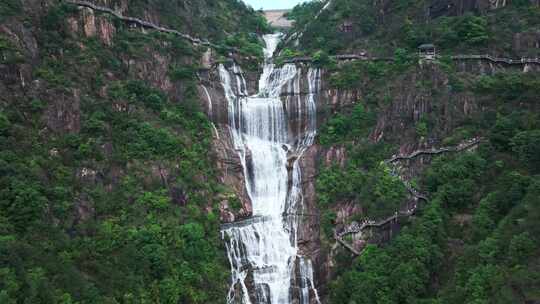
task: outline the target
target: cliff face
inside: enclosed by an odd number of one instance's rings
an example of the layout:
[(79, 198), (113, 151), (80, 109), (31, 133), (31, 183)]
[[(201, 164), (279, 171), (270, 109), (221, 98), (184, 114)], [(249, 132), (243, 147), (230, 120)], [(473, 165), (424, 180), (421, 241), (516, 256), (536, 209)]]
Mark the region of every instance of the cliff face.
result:
[[(226, 295), (229, 277), (227, 260), (219, 232), (219, 203), (235, 205), (242, 192), (224, 187), (218, 172), (237, 171), (235, 160), (222, 159), (229, 167), (222, 170), (215, 165), (217, 155), (235, 155), (221, 150), (231, 149), (230, 142), (220, 140), (201, 110), (208, 107), (204, 84), (215, 101), (224, 97), (211, 87), (211, 81), (199, 81), (212, 64), (207, 48), (194, 45), (177, 35), (161, 33), (120, 20), (108, 14), (56, 1), (10, 1), (0, 3), (0, 148), (1, 177), (0, 220), (3, 239), (0, 262), (8, 275), (1, 280), (2, 300), (8, 303), (37, 302), (48, 303), (71, 302), (106, 303), (129, 301), (220, 303)], [(233, 32), (257, 32), (256, 26), (239, 26), (260, 17), (237, 1), (197, 1), (192, 5), (186, 1), (151, 1), (95, 1), (99, 5), (115, 9), (124, 15), (154, 22), (202, 39), (223, 39), (226, 30)], [(221, 28), (212, 27), (218, 18), (223, 18)], [(227, 106), (225, 102), (215, 102), (217, 116), (219, 104)], [(5, 283), (14, 287), (5, 293)], [(32, 291), (32, 283), (41, 286)], [(20, 256), (16, 261), (9, 256)]]
[[(518, 73), (540, 71), (539, 65), (522, 65), (514, 67), (506, 65), (496, 65), (481, 61), (461, 62), (455, 64), (452, 72), (443, 69), (439, 63), (425, 61), (386, 83), (384, 92), (379, 96), (372, 96), (373, 91), (367, 86), (352, 90), (333, 89), (329, 81), (331, 77), (330, 73), (324, 71), (322, 90), (317, 100), (318, 120), (320, 125), (326, 122), (335, 112), (348, 113), (354, 105), (361, 103), (368, 107), (372, 107), (365, 102), (370, 98), (389, 101), (376, 115), (376, 123), (369, 136), (371, 143), (382, 141), (393, 144), (394, 155), (407, 155), (418, 150), (444, 146), (450, 136), (455, 135), (456, 129), (469, 121), (480, 120), (484, 112), (494, 108), (487, 101), (470, 90), (456, 88), (455, 78), (458, 74), (464, 87), (469, 87), (478, 77), (500, 73)], [(347, 149), (343, 145), (325, 146), (317, 143), (307, 150), (300, 161), (303, 179), (304, 206), (303, 215), (299, 227), (299, 245), (302, 253), (312, 258), (314, 264), (318, 289), (322, 296), (326, 295), (328, 282), (333, 279), (335, 272), (342, 266), (336, 259), (338, 255), (348, 256), (352, 253), (333, 240), (323, 236), (321, 225), (325, 221), (321, 216), (321, 211), (317, 201), (316, 180), (322, 168), (336, 165), (344, 167), (349, 159)], [(361, 204), (345, 201), (336, 203), (332, 208), (336, 215), (332, 225), (336, 232), (344, 229), (351, 221), (365, 215)], [(353, 242), (354, 246), (364, 246), (366, 241), (377, 243), (387, 241), (398, 232), (400, 225), (396, 223), (382, 230), (376, 229), (367, 234), (357, 235)], [(401, 164), (400, 173), (406, 180), (412, 180), (420, 175), (431, 162), (432, 156), (423, 156)], [(430, 119), (429, 137), (418, 137), (416, 126), (427, 117)], [(405, 206), (410, 202), (404, 202)]]
[[(228, 278), (218, 225), (248, 218), (253, 214), (244, 182), (242, 166), (229, 134), (228, 105), (216, 67), (223, 59), (214, 51), (189, 45), (186, 41), (133, 26), (87, 8), (60, 6), (54, 1), (23, 1), (17, 13), (3, 14), (0, 23), (0, 137), (3, 141), (2, 164), (6, 169), (1, 180), (3, 190), (1, 221), (9, 223), (2, 232), (19, 236), (32, 227), (31, 235), (40, 235), (44, 226), (53, 229), (66, 244), (72, 240), (81, 246), (96, 236), (101, 240), (99, 253), (94, 253), (95, 244), (63, 255), (66, 245), (46, 265), (43, 277), (57, 277), (56, 266), (67, 259), (82, 283), (77, 287), (68, 286), (69, 276), (53, 288), (86, 300), (97, 290), (102, 291), (101, 302), (124, 299), (137, 287), (135, 281), (166, 286), (172, 281), (180, 281), (196, 290), (205, 290), (208, 278), (216, 285), (212, 295), (182, 295), (182, 301), (208, 303), (224, 297)], [(333, 72), (323, 71), (321, 91), (316, 100), (318, 125), (322, 127), (335, 112), (346, 112), (359, 103), (377, 112), (376, 122), (368, 137), (374, 143), (385, 141), (391, 144), (395, 154), (405, 154), (462, 139), (456, 129), (492, 110), (494, 106), (470, 89), (480, 74), (539, 72), (539, 65), (518, 65), (514, 67), (482, 61), (458, 62), (448, 71), (445, 64), (424, 61), (383, 84), (380, 91), (360, 79), (355, 89), (336, 89), (331, 82)], [(322, 168), (335, 164), (343, 168), (350, 157), (344, 145), (327, 146), (317, 143), (305, 152), (300, 160), (304, 197), (298, 234), (299, 253), (311, 258), (315, 267), (316, 286), (324, 297), (337, 269), (339, 255), (352, 255), (333, 240), (322, 235), (322, 218), (316, 190), (316, 180)], [(194, 6), (187, 1), (163, 2), (164, 6), (132, 4), (128, 1), (102, 0), (95, 3), (159, 24), (168, 24), (193, 36), (222, 37), (241, 24), (238, 17), (221, 32), (210, 26), (200, 29), (205, 20), (217, 20), (222, 11), (231, 17), (230, 7), (223, 2), (200, 1)], [(504, 1), (442, 1), (432, 1), (432, 16), (460, 15), (468, 11), (491, 9), (507, 5)], [(331, 225), (338, 230), (364, 214), (361, 203), (343, 201), (330, 208), (337, 214)], [(188, 264), (198, 265), (199, 256), (181, 244), (215, 253), (204, 263), (220, 265), (215, 272), (206, 273), (208, 267), (190, 268), (185, 273), (202, 273), (198, 278), (181, 278), (172, 270)], [(154, 273), (155, 277), (131, 279), (125, 285), (115, 285), (114, 279), (127, 277), (120, 269), (135, 269), (128, 261), (137, 259), (146, 266), (145, 271)], [(430, 161), (430, 157), (421, 157), (404, 165), (403, 174), (408, 180), (418, 176)], [(516, 50), (537, 47), (538, 33), (518, 33), (512, 44)], [(308, 94), (307, 65), (299, 65), (301, 72), (298, 94)], [(255, 71), (245, 74), (249, 93), (255, 93), (260, 72)], [(290, 117), (291, 134), (303, 127), (301, 117)], [(18, 257), (20, 248), (38, 243), (31, 239), (10, 249), (10, 254)], [(426, 120), (429, 126), (429, 136), (419, 136), (417, 126)], [(19, 182), (33, 180), (23, 189), (39, 189), (23, 193), (16, 192)], [(288, 113), (297, 113), (296, 104), (283, 98)], [(109, 267), (110, 256), (114, 261), (112, 279), (103, 278)], [(146, 223), (157, 217), (167, 232), (156, 231), (156, 222)], [(164, 260), (183, 257), (173, 265), (163, 266)], [(33, 249), (35, 256), (44, 255), (50, 248)], [(34, 257), (21, 262), (27, 267), (34, 267)], [(33, 202), (44, 202), (34, 210), (25, 209)], [(17, 273), (21, 286), (26, 286), (24, 273)], [(42, 226), (33, 226), (35, 218), (45, 218)], [(215, 126), (199, 116), (200, 108)], [(159, 213), (165, 206), (172, 208), (166, 212), (170, 218)], [(16, 166), (18, 153), (26, 158)], [(245, 58), (236, 55), (235, 60), (241, 64)], [(8, 179), (21, 173), (20, 181)], [(138, 290), (140, 298), (151, 297)], [(171, 235), (181, 235), (180, 239), (170, 240)], [(32, 269), (35, 278), (42, 272)], [(133, 248), (146, 248), (143, 254)], [(201, 239), (211, 240), (200, 246)]]
[[(183, 103), (190, 103), (194, 96), (211, 118), (219, 124), (227, 122), (227, 106), (216, 74), (209, 76), (208, 71), (215, 64), (216, 54), (209, 50), (201, 56), (198, 49), (186, 41), (172, 37), (161, 39), (155, 31), (135, 28), (130, 29), (148, 37), (147, 42), (129, 33), (130, 25), (119, 21), (111, 16), (86, 7), (65, 4), (60, 10), (54, 0), (40, 5), (29, 3), (21, 6), (21, 11), (37, 20), (28, 26), (16, 15), (8, 17), (0, 24), (0, 35), (13, 51), (15, 58), (0, 65), (2, 72), (0, 88), (7, 104), (18, 98), (38, 99), (44, 101), (46, 105), (42, 119), (47, 125), (47, 132), (78, 134), (81, 130), (82, 105), (80, 99), (94, 94), (103, 99), (109, 98), (111, 89), (116, 83), (129, 79), (140, 81), (164, 93), (171, 99)], [(225, 5), (221, 3), (212, 5), (202, 2), (194, 6), (181, 2), (172, 4), (165, 13), (163, 6), (141, 4), (131, 5), (126, 1), (97, 1), (93, 4), (110, 8), (125, 16), (134, 16), (156, 24), (178, 26), (178, 30), (185, 29), (187, 34), (201, 37), (207, 35), (206, 29), (196, 28), (196, 23), (205, 18), (210, 18), (216, 14), (212, 7), (217, 5), (224, 9)], [(51, 26), (58, 26), (59, 33), (82, 52), (93, 52), (100, 56), (116, 57), (115, 66), (79, 65), (80, 58), (75, 58), (67, 49), (67, 45), (58, 45), (59, 51), (49, 56), (54, 60), (65, 62), (64, 71), (50, 71), (48, 80), (40, 77), (49, 61), (43, 54), (50, 52), (44, 44), (44, 25), (37, 22), (52, 22)], [(234, 153), (223, 152), (232, 149), (229, 138), (214, 134), (219, 171), (225, 172), (222, 181), (233, 186), (240, 194), (241, 200), (245, 202), (245, 195), (240, 177), (231, 177), (238, 173), (239, 160), (234, 159)], [(60, 73), (73, 74), (74, 84), (55, 83), (51, 74)], [(116, 100), (112, 106), (118, 111), (129, 111), (128, 100)], [(185, 67), (186, 75), (174, 78), (174, 69)], [(202, 67), (199, 72), (200, 84), (193, 86), (197, 66)], [(245, 215), (251, 214), (248, 205), (244, 204), (247, 208), (240, 213)], [(97, 53), (96, 47), (105, 49), (104, 53)], [(180, 19), (182, 24), (173, 22), (174, 18)], [(78, 66), (79, 71), (69, 70)], [(6, 57), (11, 56), (6, 48)], [(244, 12), (236, 11), (241, 17)]]

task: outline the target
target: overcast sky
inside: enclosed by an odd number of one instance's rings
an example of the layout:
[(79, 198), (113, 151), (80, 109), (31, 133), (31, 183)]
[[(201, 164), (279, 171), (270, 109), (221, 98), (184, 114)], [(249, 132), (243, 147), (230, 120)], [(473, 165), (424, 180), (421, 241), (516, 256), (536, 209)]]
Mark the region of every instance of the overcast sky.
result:
[(306, 0), (245, 0), (243, 1), (247, 3), (257, 10), (261, 8), (266, 9), (264, 10), (271, 9), (289, 9), (293, 7), (297, 4), (301, 2), (304, 2)]

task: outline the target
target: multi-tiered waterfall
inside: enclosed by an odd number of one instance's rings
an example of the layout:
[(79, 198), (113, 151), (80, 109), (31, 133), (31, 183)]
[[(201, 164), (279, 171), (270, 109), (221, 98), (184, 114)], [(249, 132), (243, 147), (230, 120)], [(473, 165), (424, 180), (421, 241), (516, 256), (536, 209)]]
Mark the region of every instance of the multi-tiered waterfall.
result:
[[(288, 65), (278, 68), (273, 65), (272, 57), (281, 35), (265, 35), (265, 66), (259, 82), (259, 94), (248, 97), (246, 83), (240, 68), (234, 64), (228, 67), (220, 66), (220, 76), (228, 102), (229, 121), (228, 126), (236, 150), (242, 162), (247, 190), (253, 209), (253, 219), (224, 227), (222, 232), (232, 269), (232, 281), (228, 299), (228, 303), (263, 303), (282, 304), (295, 302), (305, 304), (319, 301), (314, 285), (312, 264), (309, 259), (300, 255), (297, 243), (297, 215), (302, 207), (301, 169), (297, 161), (313, 142), (316, 132), (316, 95), (319, 89), (320, 73), (318, 69), (310, 69), (305, 73), (296, 65)], [(307, 87), (301, 92), (302, 83), (307, 83)]]

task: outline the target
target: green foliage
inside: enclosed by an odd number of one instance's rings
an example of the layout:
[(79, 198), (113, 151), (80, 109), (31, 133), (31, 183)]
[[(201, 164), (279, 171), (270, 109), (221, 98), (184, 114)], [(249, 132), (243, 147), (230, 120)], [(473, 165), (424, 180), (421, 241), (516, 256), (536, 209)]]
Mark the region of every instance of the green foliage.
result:
[(321, 129), (319, 136), (319, 141), (324, 145), (332, 145), (338, 143), (342, 143), (348, 140), (358, 140), (367, 136), (370, 130), (375, 125), (375, 118), (374, 113), (367, 110), (363, 104), (360, 103), (355, 105), (350, 115), (346, 116), (341, 114), (337, 114), (330, 119)]
[(530, 259), (534, 254), (536, 250), (537, 245), (534, 239), (529, 232), (522, 232), (521, 234), (515, 235), (512, 238), (509, 245), (508, 254), (508, 259), (512, 264), (517, 265), (526, 260)]
[(488, 25), (487, 19), (485, 17), (477, 16), (470, 14), (465, 14), (464, 16), (456, 17), (445, 17), (440, 20), (437, 26), (436, 31), (439, 37), (437, 43), (443, 47), (451, 47), (462, 43), (471, 46), (480, 45), (485, 43), (489, 40)]
[(109, 89), (109, 94), (113, 100), (124, 101), (134, 105), (143, 105), (155, 111), (158, 111), (162, 109), (167, 100), (164, 94), (160, 91), (149, 87), (140, 81), (128, 81), (126, 82), (118, 82), (113, 84)]
[(333, 167), (326, 168), (321, 172), (317, 180), (317, 189), (319, 205), (324, 208), (345, 200), (354, 200), (361, 190), (361, 188), (366, 178), (363, 173), (353, 168), (349, 168), (345, 170), (336, 166), (331, 166)]
[[(223, 188), (218, 185), (210, 153), (211, 133), (208, 119), (198, 106), (195, 67), (188, 63), (198, 62), (201, 51), (172, 35), (131, 29), (114, 19), (116, 31), (111, 46), (96, 38), (82, 38), (74, 35), (66, 20), (72, 17), (78, 20), (81, 12), (76, 6), (50, 3), (37, 15), (31, 6), (27, 15), (18, 10), (19, 1), (7, 0), (0, 3), (0, 18), (11, 15), (34, 35), (39, 47), (32, 81), (40, 84), (31, 94), (24, 93), (21, 85), (0, 84), (10, 88), (2, 98), (0, 112), (0, 303), (60, 303), (64, 304), (103, 303), (219, 303), (224, 301), (230, 276), (219, 230), (219, 220), (214, 208), (214, 198), (222, 195)], [(198, 37), (224, 39), (227, 33), (238, 32), (255, 44), (252, 33), (267, 30), (263, 17), (237, 0), (195, 1), (187, 12), (178, 1), (131, 1), (128, 15), (142, 18), (147, 5), (157, 8), (160, 24), (183, 31), (191, 23), (189, 32)], [(130, 62), (153, 65), (151, 53), (170, 60), (170, 77), (175, 83), (175, 99), (150, 84), (149, 77), (133, 68)], [(0, 65), (14, 65), (28, 61), (27, 50), (19, 49), (18, 41), (0, 35)], [(9, 78), (19, 67), (7, 66)], [(245, 53), (259, 53), (259, 46), (254, 50), (248, 47)], [(110, 18), (99, 13), (96, 18)]]
[(194, 80), (196, 77), (196, 71), (194, 67), (188, 66), (177, 66), (179, 67), (174, 67), (170, 72), (170, 76), (173, 81), (186, 80)]
[(499, 100), (503, 100), (507, 102), (517, 101), (535, 104), (536, 100), (536, 92), (540, 86), (540, 81), (537, 73), (498, 73), (492, 76), (480, 76), (474, 86), (474, 91), (479, 94), (492, 96)]
[[(313, 54), (317, 50), (324, 50), (330, 54), (339, 54), (357, 52), (364, 49), (374, 56), (392, 56), (395, 50), (399, 48), (414, 52), (419, 45), (426, 43), (434, 43), (438, 48), (438, 53), (450, 54), (487, 53), (507, 53), (515, 51), (511, 42), (515, 34), (538, 30), (539, 10), (530, 1), (522, 0), (513, 2), (500, 10), (479, 10), (465, 7), (456, 15), (454, 9), (419, 1), (404, 0), (387, 3), (382, 8), (378, 2), (362, 0), (335, 0), (327, 9), (322, 10), (325, 1), (313, 1), (297, 5), (289, 14), (289, 18), (295, 21), (294, 32), (302, 32), (298, 49), (304, 52)], [(521, 46), (518, 53), (525, 52), (534, 57), (534, 46)], [(352, 25), (351, 31), (344, 33), (340, 30), (344, 24)]]
[(11, 126), (11, 124), (8, 118), (4, 113), (0, 112), (0, 136), (8, 135), (7, 134)]
[(353, 65), (347, 65), (337, 72), (333, 73), (330, 78), (330, 84), (334, 87), (340, 89), (351, 89), (357, 87), (359, 81), (360, 81), (361, 77), (360, 73), (354, 69)]
[(46, 205), (46, 198), (44, 195), (44, 189), (40, 189), (40, 185), (24, 183), (15, 179), (7, 189), (3, 189), (3, 198), (0, 202), (0, 205), (13, 226), (20, 230), (24, 230), (28, 228), (41, 220), (41, 217)]
[[(316, 185), (319, 206), (326, 211), (321, 221), (324, 234), (329, 238), (335, 225), (331, 212), (336, 212), (345, 202), (360, 204), (363, 216), (379, 218), (394, 212), (400, 201), (398, 182), (379, 165), (392, 149), (386, 139), (402, 146), (409, 143), (415, 132), (418, 138), (447, 136), (441, 145), (456, 145), (464, 140), (478, 136), (490, 139), (473, 152), (448, 153), (434, 159), (416, 187), (428, 192), (429, 204), (419, 210), (391, 241), (379, 247), (369, 246), (353, 264), (346, 262), (338, 268), (339, 278), (330, 284), (331, 303), (518, 303), (539, 300), (540, 272), (538, 225), (540, 221), (539, 159), (538, 73), (531, 71), (527, 73), (505, 71), (475, 78), (466, 72), (457, 72), (449, 56), (457, 54), (507, 54), (513, 57), (527, 53), (534, 57), (534, 49), (524, 47), (516, 55), (510, 42), (516, 33), (524, 33), (539, 28), (538, 9), (518, 2), (501, 9), (453, 17), (425, 18), (425, 3), (421, 1), (394, 1), (386, 4), (383, 15), (375, 12), (375, 28), (373, 32), (358, 30), (359, 19), (351, 9), (351, 1), (337, 0), (315, 20), (302, 16), (294, 18), (305, 21), (297, 29), (306, 29), (295, 52), (309, 54), (322, 50), (329, 54), (345, 54), (366, 50), (369, 55), (395, 58), (394, 64), (344, 63), (329, 69), (331, 87), (342, 91), (349, 90), (360, 95), (365, 106), (371, 111), (386, 111), (394, 113), (398, 108), (388, 108), (384, 103), (403, 93), (399, 83), (414, 76), (420, 90), (434, 100), (429, 111), (455, 118), (447, 106), (439, 104), (439, 97), (452, 103), (456, 95), (475, 93), (480, 113), (461, 119), (448, 129), (448, 124), (437, 117), (427, 116), (413, 124), (408, 112), (403, 118), (393, 114), (386, 118), (400, 119), (404, 130), (395, 138), (389, 138), (387, 128), (375, 146), (365, 139), (365, 135), (354, 136), (349, 113), (344, 110), (332, 116), (321, 128), (320, 143), (327, 146), (337, 145), (346, 149), (346, 162), (322, 170)], [(435, 43), (439, 54), (445, 55), (436, 66), (412, 70), (415, 59), (412, 55), (420, 43)], [(431, 208), (437, 208), (437, 228), (417, 229), (432, 213)], [(433, 88), (433, 75), (443, 71), (448, 79), (448, 87)], [(354, 33), (341, 40), (340, 27), (345, 21), (353, 23)], [(373, 2), (355, 0), (357, 4), (379, 9)], [(429, 70), (427, 78), (421, 80), (421, 70)], [(431, 237), (431, 231), (441, 231), (435, 237)]]
[(22, 11), (22, 4), (20, 0), (4, 0), (0, 5), (0, 17), (5, 17), (14, 16), (20, 14)]
[(334, 227), (334, 223), (337, 217), (336, 213), (330, 210), (325, 210), (321, 216), (321, 229), (323, 233), (326, 237), (330, 239), (333, 235)]
[(512, 151), (516, 153), (518, 158), (524, 163), (528, 165), (529, 170), (535, 173), (540, 173), (540, 130), (533, 130), (531, 131), (524, 131), (517, 134), (513, 138), (511, 143), (512, 147)]
[(315, 53), (312, 57), (312, 62), (315, 66), (320, 67), (327, 67), (331, 65), (331, 64), (335, 64), (330, 57), (325, 51), (321, 51), (322, 50), (315, 52)]
[(409, 54), (408, 53), (406, 49), (399, 48), (395, 50), (394, 55), (394, 64), (395, 64), (397, 68), (401, 70), (406, 68), (407, 66), (411, 64), (412, 60), (411, 59), (411, 55)]
[(430, 277), (438, 271), (443, 255), (444, 244), (440, 242), (445, 237), (442, 210), (437, 203), (433, 202), (424, 213), (423, 217), (410, 228), (403, 231), (383, 250), (370, 245), (354, 263), (353, 269), (347, 271), (336, 280), (331, 287), (331, 303), (416, 303), (425, 294), (430, 282)]
[(308, 23), (312, 21), (313, 16), (317, 14), (322, 8), (325, 2), (318, 0), (315, 1), (303, 2), (297, 5), (289, 12), (288, 12), (286, 17), (290, 20), (295, 20), (295, 28), (301, 28), (305, 27)]
[(418, 122), (415, 127), (417, 136), (421, 138), (423, 138), (427, 137), (428, 133), (428, 125), (426, 121), (424, 120), (422, 120)]
[(349, 89), (355, 89), (361, 87), (371, 88), (373, 85), (377, 85), (383, 81), (387, 81), (389, 77), (395, 76), (395, 72), (403, 70), (404, 66), (399, 66), (381, 62), (367, 62), (357, 61), (350, 63), (344, 63), (334, 70), (329, 79), (330, 84), (335, 88), (344, 90)]
[(230, 47), (234, 47), (238, 49), (241, 54), (247, 56), (252, 56), (260, 60), (264, 57), (263, 50), (263, 45), (259, 39), (256, 35), (246, 34), (234, 34), (236, 35), (231, 35), (225, 40), (225, 44)]
[(0, 36), (0, 64), (11, 64), (22, 63), (24, 60), (24, 58), (20, 51), (6, 38), (2, 36)]
[(437, 192), (438, 197), (445, 207), (459, 210), (470, 206), (472, 202), (472, 197), (475, 193), (476, 189), (476, 184), (481, 176), (486, 165), (486, 160), (474, 153), (463, 153), (450, 162), (448, 158), (443, 157), (436, 159), (426, 173), (425, 183), (430, 191)]
[(325, 209), (334, 206), (338, 203), (343, 202), (353, 202), (357, 203), (364, 209), (364, 213), (367, 217), (374, 218), (381, 218), (393, 213), (399, 208), (399, 204), (405, 199), (406, 193), (405, 187), (399, 178), (392, 175), (389, 168), (383, 164), (379, 164), (378, 166), (368, 171), (364, 171), (351, 165), (346, 168), (341, 168), (334, 166), (325, 169), (318, 175), (316, 187), (318, 195), (318, 202), (321, 207)]
[(322, 9), (326, 2), (322, 1), (312, 1), (304, 3), (298, 5), (288, 14), (288, 18), (295, 21), (294, 25), (295, 31), (303, 33), (301, 40), (302, 47), (311, 51), (320, 50), (333, 54), (340, 50), (344, 49), (347, 44), (352, 42), (348, 35), (342, 35), (339, 30), (344, 21), (352, 22), (354, 31), (366, 35), (372, 34), (376, 29), (377, 24), (376, 21), (375, 7), (366, 1), (341, 0), (334, 2), (331, 8), (324, 11)]
[(40, 68), (35, 71), (35, 77), (41, 78), (45, 80), (50, 84), (55, 86), (59, 88), (64, 88), (72, 86), (72, 81), (68, 78), (64, 72), (63, 72), (66, 67), (63, 62), (54, 60), (47, 60), (43, 62)]
[[(515, 303), (525, 293), (530, 300), (539, 297), (533, 290), (540, 284), (540, 277), (535, 274), (539, 262), (537, 254), (540, 249), (540, 240), (532, 231), (539, 231), (534, 222), (540, 218), (539, 195), (540, 189), (537, 177), (531, 177), (515, 172), (498, 174), (494, 177), (484, 178), (495, 173), (486, 167), (485, 160), (475, 153), (469, 153), (451, 158), (438, 158), (426, 175), (427, 185), (433, 185), (433, 177), (440, 186), (432, 189), (432, 200), (425, 210), (420, 210), (420, 217), (407, 227), (384, 248), (369, 246), (355, 262), (352, 269), (345, 272), (331, 286), (331, 303), (382, 303), (417, 303)], [(447, 228), (455, 224), (449, 220), (453, 215), (444, 205), (452, 206), (458, 199), (449, 199), (449, 190), (464, 188), (456, 183), (461, 179), (474, 183), (474, 196), (470, 189), (465, 191), (469, 208), (480, 197), (480, 202), (472, 221), (473, 237), (468, 239), (466, 231), (455, 232), (465, 241), (464, 249), (457, 249), (463, 252), (455, 258), (448, 257), (457, 248), (447, 247)], [(440, 282), (438, 286), (431, 285), (435, 281)], [(452, 273), (444, 274), (449, 268)]]
[(473, 45), (478, 44), (484, 43), (489, 39), (487, 31), (487, 20), (483, 17), (476, 16), (470, 15), (465, 15), (459, 23), (457, 27), (458, 32), (458, 36), (464, 38), (466, 43)]

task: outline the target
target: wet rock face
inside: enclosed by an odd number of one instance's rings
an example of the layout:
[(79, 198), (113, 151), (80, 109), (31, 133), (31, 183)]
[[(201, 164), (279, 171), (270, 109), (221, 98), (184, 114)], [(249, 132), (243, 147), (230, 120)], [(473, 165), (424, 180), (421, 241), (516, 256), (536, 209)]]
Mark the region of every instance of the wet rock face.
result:
[(302, 191), (304, 195), (303, 200), (303, 205), (300, 214), (297, 235), (300, 254), (308, 257), (312, 260), (313, 266), (315, 285), (318, 289), (324, 281), (324, 270), (321, 266), (325, 259), (322, 255), (321, 251), (320, 228), (320, 212), (317, 206), (315, 186), (315, 181), (318, 170), (318, 162), (321, 158), (322, 150), (318, 145), (313, 145), (307, 150), (299, 161), (303, 179)]
[[(316, 178), (320, 170), (322, 165), (340, 164), (344, 164), (346, 160), (345, 147), (332, 147), (326, 148), (316, 144), (308, 149), (300, 160), (300, 165), (303, 178), (303, 206), (298, 227), (298, 245), (301, 254), (307, 256), (312, 260), (314, 273), (314, 283), (320, 296), (324, 298), (327, 284), (332, 277), (333, 269), (333, 263), (331, 253), (321, 242), (321, 213), (317, 205), (316, 182)], [(356, 213), (350, 212), (342, 216), (349, 217)], [(357, 208), (353, 208), (353, 212), (358, 212)], [(310, 300), (315, 298), (310, 296)]]
[(219, 172), (219, 179), (221, 183), (233, 189), (240, 201), (241, 209), (236, 211), (229, 200), (223, 200), (220, 205), (220, 217), (222, 223), (229, 223), (244, 219), (252, 216), (252, 207), (246, 188), (243, 169), (240, 158), (234, 148), (228, 132), (219, 131), (220, 138), (215, 138), (213, 146), (216, 159), (217, 168)]

